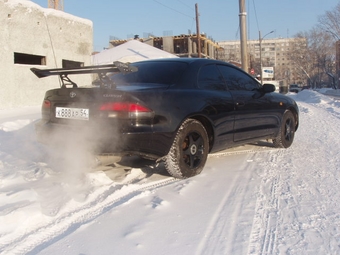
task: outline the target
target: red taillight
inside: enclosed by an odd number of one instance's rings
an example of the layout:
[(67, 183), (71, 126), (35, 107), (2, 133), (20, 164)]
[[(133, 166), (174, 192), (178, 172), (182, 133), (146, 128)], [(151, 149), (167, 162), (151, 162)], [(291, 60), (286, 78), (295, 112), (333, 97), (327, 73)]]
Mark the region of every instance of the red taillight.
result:
[(146, 107), (143, 106), (135, 103), (117, 102), (109, 102), (111, 103), (106, 103), (101, 106), (100, 109), (102, 111), (106, 111), (125, 112), (151, 112), (151, 110)]
[(126, 118), (135, 119), (152, 118), (154, 115), (153, 111), (146, 107), (142, 105), (136, 103), (124, 102), (110, 102), (104, 104), (100, 106), (100, 111), (104, 111), (108, 113), (107, 117), (114, 118)]
[(150, 112), (151, 110), (141, 105), (137, 104), (130, 104), (129, 107), (129, 112)]
[(44, 100), (42, 104), (42, 108), (45, 109), (50, 109), (51, 105), (51, 102), (48, 100)]
[(48, 119), (50, 118), (51, 108), (51, 102), (48, 100), (44, 100), (42, 104), (41, 112), (42, 116), (42, 119)]

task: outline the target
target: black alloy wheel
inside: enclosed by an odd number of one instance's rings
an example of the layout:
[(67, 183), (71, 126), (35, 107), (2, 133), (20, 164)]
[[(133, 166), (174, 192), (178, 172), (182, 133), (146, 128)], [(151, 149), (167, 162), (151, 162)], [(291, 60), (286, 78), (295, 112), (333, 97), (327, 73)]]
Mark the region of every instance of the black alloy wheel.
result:
[(186, 178), (194, 176), (200, 173), (203, 169), (206, 162), (209, 148), (208, 136), (204, 127), (199, 121), (192, 119), (188, 119), (183, 122), (177, 133), (172, 146), (165, 160), (165, 167), (169, 174), (176, 178)]
[(290, 111), (286, 111), (283, 116), (281, 124), (280, 129), (276, 138), (273, 139), (273, 143), (275, 147), (280, 148), (286, 148), (290, 147), (293, 142), (295, 134), (295, 119), (293, 113)]

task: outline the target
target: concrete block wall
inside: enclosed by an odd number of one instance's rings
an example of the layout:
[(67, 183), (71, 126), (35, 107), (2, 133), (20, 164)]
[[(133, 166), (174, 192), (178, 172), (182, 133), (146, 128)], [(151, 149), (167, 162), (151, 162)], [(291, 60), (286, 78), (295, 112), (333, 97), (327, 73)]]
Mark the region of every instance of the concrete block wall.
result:
[[(60, 84), (58, 77), (49, 77), (38, 79), (29, 69), (33, 67), (40, 68), (61, 68), (63, 60), (80, 62), (90, 66), (91, 62), (91, 55), (93, 51), (93, 25), (91, 20), (84, 19), (56, 10), (43, 8), (33, 2), (25, 0), (0, 0), (0, 105), (0, 109), (5, 109), (37, 105), (41, 104), (46, 90), (53, 88), (58, 88)], [(42, 65), (22, 64), (15, 63), (14, 56), (17, 53), (42, 56), (45, 61)], [(74, 76), (74, 79), (78, 84), (85, 85), (91, 84), (92, 79), (91, 75), (80, 76)]]

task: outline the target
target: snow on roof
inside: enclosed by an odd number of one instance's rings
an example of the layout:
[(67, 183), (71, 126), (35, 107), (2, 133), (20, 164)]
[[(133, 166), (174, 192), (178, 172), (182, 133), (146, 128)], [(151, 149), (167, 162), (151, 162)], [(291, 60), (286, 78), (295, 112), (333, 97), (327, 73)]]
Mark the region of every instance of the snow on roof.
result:
[(92, 61), (94, 65), (106, 64), (110, 64), (115, 61), (128, 62), (134, 62), (143, 60), (163, 58), (177, 58), (177, 56), (173, 54), (169, 53), (165, 51), (141, 42), (137, 40), (131, 40), (118, 46), (101, 52), (92, 56)]
[(4, 1), (5, 5), (10, 8), (15, 9), (20, 6), (25, 7), (27, 8), (27, 12), (30, 13), (34, 10), (43, 12), (45, 16), (51, 15), (56, 16), (62, 17), (62, 18), (91, 25), (91, 27), (93, 23), (91, 20), (83, 18), (78, 17), (68, 13), (50, 8), (45, 8), (35, 3), (30, 0), (12, 0), (8, 1)]

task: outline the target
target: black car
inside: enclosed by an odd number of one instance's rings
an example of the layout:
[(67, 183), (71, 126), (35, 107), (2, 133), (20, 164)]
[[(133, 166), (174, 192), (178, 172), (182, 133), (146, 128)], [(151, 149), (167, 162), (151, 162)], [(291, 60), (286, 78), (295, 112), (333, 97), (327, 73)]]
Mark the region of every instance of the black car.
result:
[[(286, 148), (292, 144), (299, 122), (299, 112), (296, 102), (291, 98), (274, 92), (276, 86), (269, 84), (261, 84), (245, 72), (232, 64), (216, 60), (193, 58), (173, 58), (142, 61), (129, 64), (116, 62), (111, 65), (94, 66), (66, 69), (31, 69), (39, 78), (51, 75), (59, 75), (63, 82), (61, 88), (47, 91), (42, 106), (42, 118), (36, 125), (36, 132), (39, 141), (48, 145), (52, 145), (71, 139), (85, 141), (94, 154), (108, 153), (124, 155), (139, 155), (145, 158), (164, 162), (167, 172), (177, 178), (186, 178), (199, 174), (205, 165), (208, 154), (231, 147), (265, 139), (271, 139), (275, 147)], [(78, 86), (67, 76), (84, 73), (97, 73), (100, 79), (89, 87)]]
[(302, 91), (302, 89), (299, 85), (295, 84), (291, 84), (289, 87), (289, 92), (298, 93)]

